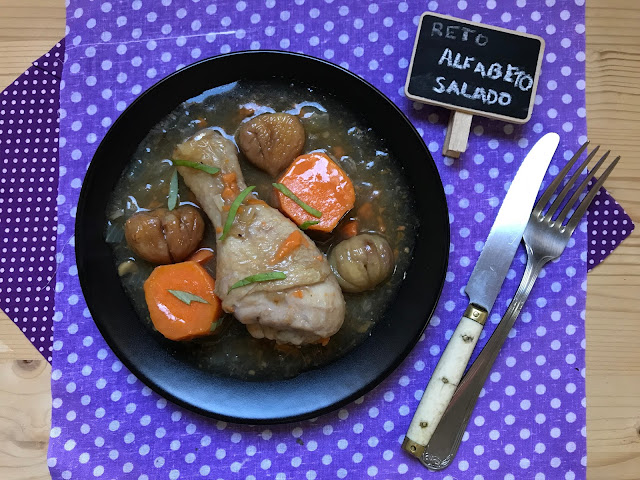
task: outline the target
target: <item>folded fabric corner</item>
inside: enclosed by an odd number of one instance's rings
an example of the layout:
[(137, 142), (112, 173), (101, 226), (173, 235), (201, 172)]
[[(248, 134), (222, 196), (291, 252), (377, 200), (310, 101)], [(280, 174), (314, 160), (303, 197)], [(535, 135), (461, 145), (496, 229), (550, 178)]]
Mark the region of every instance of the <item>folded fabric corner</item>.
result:
[(633, 221), (620, 204), (602, 187), (587, 211), (588, 229), (588, 272), (598, 265), (619, 246), (621, 242), (631, 234), (635, 227)]

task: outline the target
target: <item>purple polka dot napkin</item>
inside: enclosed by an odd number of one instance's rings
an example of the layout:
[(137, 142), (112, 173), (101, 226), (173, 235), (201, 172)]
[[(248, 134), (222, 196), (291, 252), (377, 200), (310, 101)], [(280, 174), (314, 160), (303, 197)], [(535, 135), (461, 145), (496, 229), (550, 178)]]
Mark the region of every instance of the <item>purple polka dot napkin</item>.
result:
[(11, 318), (44, 357), (51, 361), (52, 339), (52, 321), (54, 301), (53, 282), (56, 259), (56, 232), (58, 222), (56, 204), (59, 171), (58, 164), (58, 133), (59, 86), (64, 48), (62, 41), (38, 60), (0, 94), (0, 165), (2, 169), (0, 181), (0, 308)]
[(597, 194), (587, 213), (588, 221), (588, 267), (589, 271), (598, 265), (634, 230), (635, 226), (629, 216), (622, 207), (603, 187)]
[[(442, 178), (450, 210), (451, 241), (449, 269), (439, 306), (424, 336), (401, 366), (375, 389), (340, 410), (309, 421), (269, 427), (240, 426), (207, 419), (165, 401), (128, 372), (99, 335), (82, 298), (70, 247), (63, 257), (56, 278), (56, 328), (52, 373), (53, 414), (48, 463), (54, 478), (165, 478), (320, 479), (345, 478), (569, 479), (585, 477), (586, 451), (584, 368), (584, 324), (587, 254), (587, 222), (583, 222), (560, 260), (545, 267), (485, 387), (454, 464), (445, 472), (430, 473), (399, 447), (430, 374), (467, 303), (463, 290), (511, 178), (534, 141), (547, 131), (560, 132), (562, 147), (549, 171), (552, 177), (586, 138), (584, 91), (584, 1), (526, 0), (467, 2), (351, 2), (312, 0), (247, 2), (242, 0), (198, 1), (185, 0), (101, 2), (70, 0), (68, 8), (68, 46), (61, 93), (61, 165), (67, 169), (59, 184), (59, 223), (67, 228), (58, 234), (58, 249), (72, 241), (77, 197), (86, 168), (101, 138), (118, 115), (146, 88), (178, 68), (211, 55), (252, 48), (296, 50), (341, 64), (375, 84), (408, 114), (432, 151)], [(402, 93), (418, 17), (426, 9), (544, 36), (547, 46), (532, 121), (522, 126), (475, 118), (467, 156), (457, 161), (440, 155), (448, 118), (446, 110), (409, 102)], [(522, 250), (507, 277), (482, 343), (503, 314), (523, 272), (525, 259)]]

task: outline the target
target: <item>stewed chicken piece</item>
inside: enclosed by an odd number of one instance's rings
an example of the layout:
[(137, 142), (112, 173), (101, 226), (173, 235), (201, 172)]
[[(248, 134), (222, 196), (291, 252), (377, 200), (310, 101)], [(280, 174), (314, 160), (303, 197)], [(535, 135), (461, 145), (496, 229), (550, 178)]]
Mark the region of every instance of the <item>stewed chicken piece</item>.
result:
[[(220, 240), (232, 203), (246, 187), (238, 161), (236, 147), (215, 130), (201, 130), (176, 148), (175, 158), (201, 163), (219, 168), (220, 172), (214, 175), (188, 167), (178, 167), (179, 172), (216, 228), (217, 246), (216, 294), (221, 298), (223, 309), (231, 313), (245, 325), (252, 336), (298, 345), (322, 341), (337, 332), (344, 321), (345, 303), (342, 293), (325, 257), (308, 237), (292, 222), (275, 209), (253, 196), (248, 196), (236, 213), (227, 235)], [(284, 274), (284, 278), (251, 282), (243, 286), (236, 286), (241, 280), (275, 272)]]

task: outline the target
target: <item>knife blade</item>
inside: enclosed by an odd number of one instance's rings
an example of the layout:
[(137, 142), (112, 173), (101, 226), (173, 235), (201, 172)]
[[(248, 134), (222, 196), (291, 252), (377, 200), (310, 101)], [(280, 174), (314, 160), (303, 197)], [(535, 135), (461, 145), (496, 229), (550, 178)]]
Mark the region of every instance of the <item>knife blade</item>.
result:
[(487, 317), (495, 302), (522, 237), (542, 181), (559, 143), (559, 136), (555, 133), (547, 133), (535, 144), (526, 156), (510, 186), (465, 289), (470, 301), (466, 310), (434, 370), (410, 425), (402, 445), (404, 450), (421, 460), (426, 447), (458, 385), (477, 342)]

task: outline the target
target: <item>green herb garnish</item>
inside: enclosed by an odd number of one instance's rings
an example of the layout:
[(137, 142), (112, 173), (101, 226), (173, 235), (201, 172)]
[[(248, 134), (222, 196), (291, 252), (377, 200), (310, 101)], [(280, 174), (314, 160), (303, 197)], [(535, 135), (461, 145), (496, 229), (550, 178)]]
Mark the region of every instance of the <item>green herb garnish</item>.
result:
[(227, 236), (231, 228), (239, 207), (244, 200), (251, 192), (256, 186), (249, 186), (242, 191), (235, 199), (232, 203), (226, 219), (222, 234), (219, 239), (220, 241), (224, 240)]
[(178, 193), (178, 180), (177, 171), (174, 170), (173, 174), (171, 178), (170, 183), (168, 199), (168, 207), (170, 211), (174, 209), (177, 203)]
[(299, 227), (301, 230), (305, 230), (309, 228), (310, 226), (315, 225), (320, 223), (320, 221), (316, 220), (309, 220), (311, 221), (306, 221), (302, 223)]
[(179, 290), (173, 290), (169, 289), (168, 291), (173, 295), (184, 303), (189, 305), (193, 302), (208, 304), (209, 302), (202, 298), (198, 296), (191, 293)]
[(308, 205), (299, 198), (292, 192), (283, 184), (279, 183), (273, 183), (272, 185), (278, 190), (293, 201), (309, 214), (317, 218), (321, 218), (322, 213), (314, 208)]
[(229, 292), (234, 289), (254, 283), (258, 282), (262, 282), (276, 280), (281, 280), (286, 278), (286, 274), (282, 272), (275, 271), (273, 272), (269, 272), (261, 273), (249, 276), (235, 283), (229, 288)]
[(172, 163), (177, 166), (183, 166), (203, 171), (207, 173), (212, 175), (217, 174), (220, 170), (219, 168), (215, 167), (199, 162), (195, 162), (177, 159), (171, 159)]

